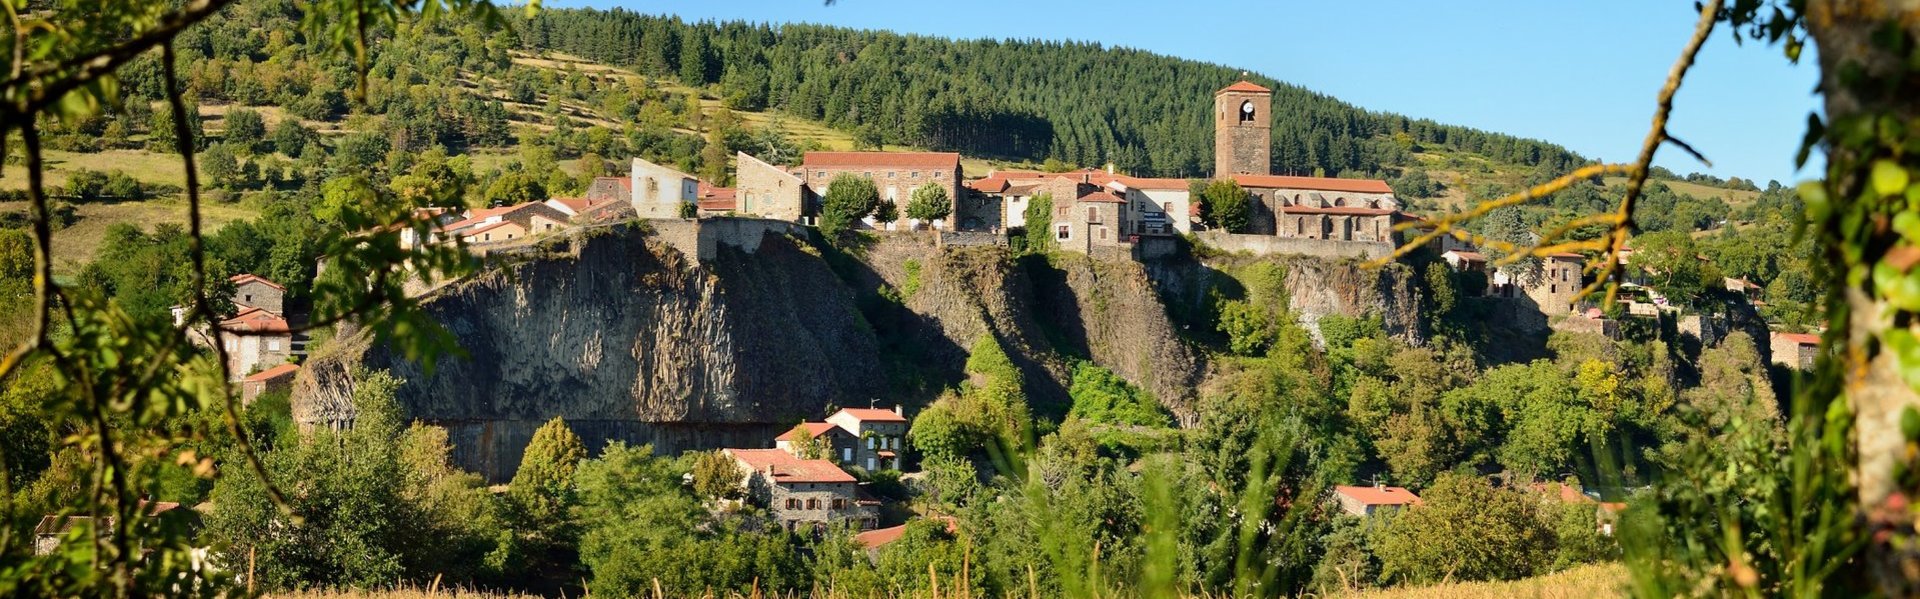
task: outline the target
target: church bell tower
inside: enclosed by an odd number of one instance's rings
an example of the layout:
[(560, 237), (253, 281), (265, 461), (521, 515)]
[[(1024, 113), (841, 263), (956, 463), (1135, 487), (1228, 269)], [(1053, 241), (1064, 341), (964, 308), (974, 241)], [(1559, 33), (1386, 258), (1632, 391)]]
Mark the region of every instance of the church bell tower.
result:
[(1215, 177), (1222, 178), (1238, 174), (1270, 175), (1271, 137), (1271, 90), (1243, 80), (1219, 90), (1215, 95)]

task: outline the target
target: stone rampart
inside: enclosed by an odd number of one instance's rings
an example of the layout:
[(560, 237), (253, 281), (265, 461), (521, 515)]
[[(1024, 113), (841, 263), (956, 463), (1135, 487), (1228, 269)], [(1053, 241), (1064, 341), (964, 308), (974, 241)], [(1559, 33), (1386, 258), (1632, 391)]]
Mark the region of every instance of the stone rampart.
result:
[(1391, 255), (1395, 247), (1390, 243), (1299, 238), (1252, 234), (1236, 234), (1217, 231), (1207, 231), (1196, 234), (1203, 244), (1229, 253), (1247, 253), (1255, 255), (1300, 255), (1334, 259), (1341, 258), (1376, 259)]

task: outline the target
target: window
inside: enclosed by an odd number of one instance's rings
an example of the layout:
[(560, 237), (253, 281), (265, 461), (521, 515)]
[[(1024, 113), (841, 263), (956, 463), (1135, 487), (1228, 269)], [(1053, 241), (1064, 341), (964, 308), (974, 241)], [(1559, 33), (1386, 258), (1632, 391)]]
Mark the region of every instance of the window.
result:
[(911, 178), (920, 178), (920, 171), (910, 171), (909, 176)]
[(267, 341), (267, 347), (268, 351), (280, 351), (280, 341), (276, 339), (272, 339)]
[(1097, 207), (1088, 206), (1087, 211), (1087, 222), (1101, 222)]
[(251, 303), (251, 294), (243, 294), (243, 303)]
[(1107, 229), (1104, 227), (1097, 228), (1098, 236), (1098, 240), (1105, 241), (1107, 238)]
[(871, 179), (873, 178), (873, 173), (870, 171), (866, 171), (868, 172), (863, 172), (863, 176), (866, 178)]
[(815, 510), (819, 509), (820, 505), (819, 500), (811, 498), (806, 500), (806, 509), (811, 510)]
[(1173, 211), (1173, 203), (1169, 201), (1170, 202), (1163, 202), (1161, 207), (1163, 212), (1172, 213)]
[(842, 510), (846, 509), (846, 504), (845, 499), (836, 498), (831, 500), (831, 509), (836, 510)]
[(866, 445), (868, 449), (876, 449), (876, 438), (872, 437), (868, 437)]
[(824, 179), (827, 174), (825, 171), (815, 171), (815, 179)]
[(887, 171), (887, 179), (895, 179), (897, 175), (897, 171)]
[(1058, 225), (1056, 235), (1058, 240), (1066, 240), (1070, 239), (1070, 226), (1065, 224)]
[(799, 499), (795, 498), (788, 498), (785, 503), (786, 509), (799, 509), (801, 504)]
[(1252, 100), (1247, 100), (1242, 103), (1239, 117), (1239, 121), (1243, 123), (1252, 122), (1255, 120), (1255, 108)]
[(932, 174), (934, 178), (943, 178), (944, 173), (941, 171), (934, 171)]

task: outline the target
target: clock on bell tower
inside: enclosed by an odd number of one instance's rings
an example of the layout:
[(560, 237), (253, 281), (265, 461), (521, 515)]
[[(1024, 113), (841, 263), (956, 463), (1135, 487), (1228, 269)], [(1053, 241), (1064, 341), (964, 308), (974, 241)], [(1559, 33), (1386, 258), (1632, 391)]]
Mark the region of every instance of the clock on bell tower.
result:
[(1270, 175), (1271, 137), (1271, 90), (1244, 80), (1217, 91), (1215, 95), (1215, 178), (1222, 178), (1237, 174)]

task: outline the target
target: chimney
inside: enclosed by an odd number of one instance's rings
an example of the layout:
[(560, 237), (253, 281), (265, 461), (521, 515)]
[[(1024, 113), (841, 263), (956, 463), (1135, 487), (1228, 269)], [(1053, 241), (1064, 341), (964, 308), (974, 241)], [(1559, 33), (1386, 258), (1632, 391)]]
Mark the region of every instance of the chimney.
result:
[(1109, 162), (1105, 164), (1107, 174), (1111, 175), (1115, 174), (1115, 166), (1113, 162)]
[(900, 404), (896, 404), (893, 408), (893, 412), (897, 415), (903, 416), (903, 406)]

